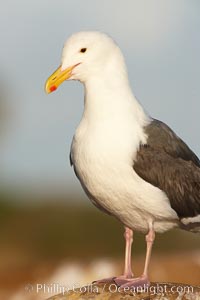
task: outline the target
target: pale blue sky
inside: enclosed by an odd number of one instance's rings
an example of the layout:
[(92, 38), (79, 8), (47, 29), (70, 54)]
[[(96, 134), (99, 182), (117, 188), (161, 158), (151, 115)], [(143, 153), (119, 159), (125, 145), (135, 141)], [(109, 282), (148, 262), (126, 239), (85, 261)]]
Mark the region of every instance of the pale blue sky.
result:
[(6, 132), (2, 141), (3, 147), (3, 155), (1, 155), (1, 184), (29, 189), (30, 185), (42, 190), (48, 186), (52, 189), (68, 189), (74, 185), (79, 190), (79, 185), (69, 164), (69, 153), (72, 136), (80, 120), (83, 108), (83, 88), (79, 82), (68, 82), (64, 84), (54, 93), (48, 96), (44, 92), (44, 84), (46, 79), (59, 64), (63, 43), (71, 33), (82, 30), (99, 30), (109, 33), (119, 44), (125, 56), (129, 72), (131, 85), (136, 96), (151, 115), (168, 123), (189, 145), (200, 157), (200, 142), (199, 138), (200, 122), (199, 118), (200, 108), (200, 16), (200, 0), (118, 0), (85, 1), (77, 0), (42, 0), (22, 0), (14, 1), (8, 0), (1, 3), (0, 18), (1, 38), (0, 61), (1, 72), (0, 79), (2, 83), (8, 86), (10, 115), (11, 119), (7, 125)]

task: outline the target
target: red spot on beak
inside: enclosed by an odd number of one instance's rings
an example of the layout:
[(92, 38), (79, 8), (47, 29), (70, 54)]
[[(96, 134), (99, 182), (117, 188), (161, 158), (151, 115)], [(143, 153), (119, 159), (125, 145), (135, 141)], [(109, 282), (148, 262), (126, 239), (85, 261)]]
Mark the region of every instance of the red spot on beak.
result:
[(52, 92), (56, 90), (57, 88), (55, 85), (51, 87), (50, 88), (51, 93)]

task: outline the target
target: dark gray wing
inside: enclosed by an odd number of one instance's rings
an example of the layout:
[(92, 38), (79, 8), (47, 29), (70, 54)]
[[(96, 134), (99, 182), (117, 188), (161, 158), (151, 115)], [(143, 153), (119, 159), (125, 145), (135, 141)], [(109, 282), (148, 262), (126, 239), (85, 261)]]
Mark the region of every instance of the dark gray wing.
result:
[(159, 188), (166, 193), (170, 201), (171, 206), (177, 213), (180, 218), (185, 217), (192, 217), (200, 214), (200, 162), (198, 158), (182, 140), (165, 124), (157, 120), (153, 120), (147, 127), (146, 125), (145, 131), (148, 137), (147, 144), (141, 145), (134, 163), (133, 167), (137, 174), (146, 181)]
[(182, 159), (187, 161), (191, 161), (200, 168), (200, 161), (199, 159), (191, 149), (186, 145), (184, 141), (179, 138), (166, 124), (158, 120), (154, 119), (153, 119), (151, 123), (147, 126), (146, 125), (145, 131), (148, 137), (148, 139), (147, 144), (152, 147), (156, 149), (164, 151), (174, 158), (182, 158)]

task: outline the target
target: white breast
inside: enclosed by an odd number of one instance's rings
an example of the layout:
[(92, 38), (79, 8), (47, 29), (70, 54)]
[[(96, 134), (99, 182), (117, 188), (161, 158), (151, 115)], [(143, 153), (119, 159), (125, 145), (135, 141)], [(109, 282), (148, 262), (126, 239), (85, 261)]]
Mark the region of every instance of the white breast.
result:
[(74, 137), (71, 150), (73, 163), (76, 173), (84, 188), (93, 200), (106, 210), (118, 218), (124, 224), (131, 228), (144, 232), (148, 230), (148, 225), (151, 220), (155, 221), (155, 230), (160, 231), (167, 230), (175, 226), (177, 216), (174, 210), (171, 209), (166, 195), (159, 189), (151, 185), (143, 180), (134, 172), (133, 167), (134, 158), (140, 142), (144, 143), (146, 138), (143, 131), (133, 119), (114, 122), (113, 119), (111, 125), (108, 120), (101, 124), (95, 123), (91, 127), (87, 119), (83, 118), (78, 128)]

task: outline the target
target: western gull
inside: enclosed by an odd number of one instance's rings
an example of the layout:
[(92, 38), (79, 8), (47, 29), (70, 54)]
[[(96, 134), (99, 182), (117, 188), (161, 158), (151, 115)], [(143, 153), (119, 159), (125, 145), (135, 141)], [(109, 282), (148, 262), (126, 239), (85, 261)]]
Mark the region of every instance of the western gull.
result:
[[(148, 270), (152, 247), (155, 237), (155, 232), (164, 232), (176, 227), (194, 232), (200, 232), (200, 161), (194, 153), (166, 124), (149, 116), (144, 110), (133, 94), (129, 82), (123, 54), (117, 44), (106, 34), (95, 31), (74, 33), (65, 43), (60, 67), (48, 78), (45, 88), (47, 93), (53, 92), (65, 80), (77, 80), (83, 83), (85, 92), (84, 103), (84, 112), (80, 123), (73, 138), (70, 155), (71, 164), (84, 190), (93, 203), (104, 212), (114, 216), (122, 222), (125, 227), (124, 237), (126, 242), (125, 255), (125, 266), (123, 276), (113, 277), (115, 282), (122, 288), (149, 284)], [(133, 240), (133, 231), (138, 231), (146, 234), (147, 251), (143, 274), (139, 278), (134, 277), (131, 266), (131, 248)], [(110, 280), (109, 278), (102, 281)]]

